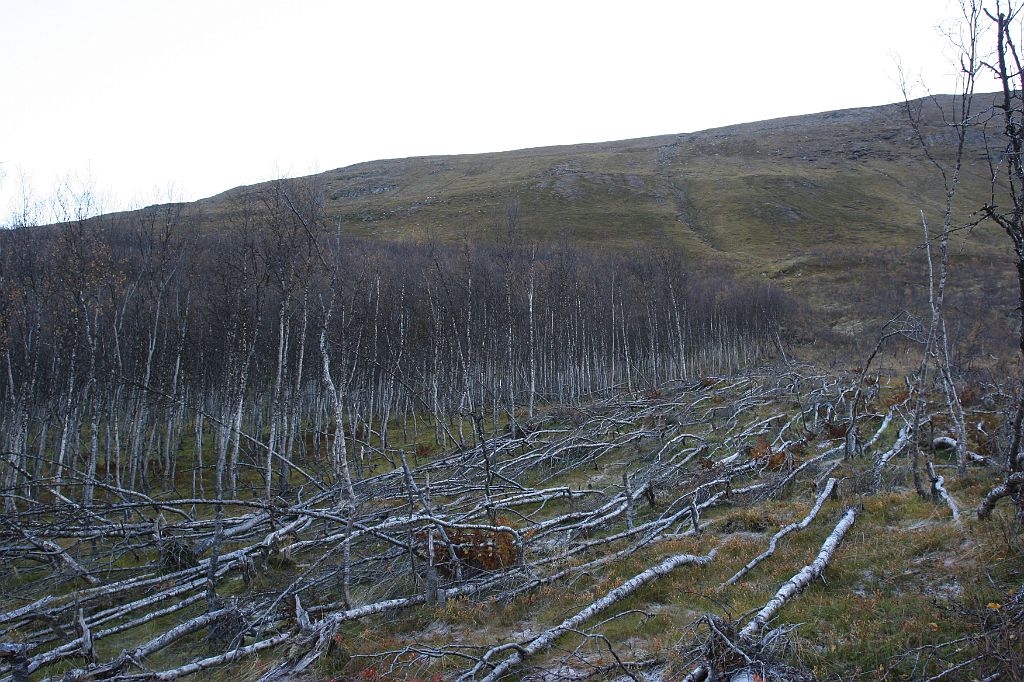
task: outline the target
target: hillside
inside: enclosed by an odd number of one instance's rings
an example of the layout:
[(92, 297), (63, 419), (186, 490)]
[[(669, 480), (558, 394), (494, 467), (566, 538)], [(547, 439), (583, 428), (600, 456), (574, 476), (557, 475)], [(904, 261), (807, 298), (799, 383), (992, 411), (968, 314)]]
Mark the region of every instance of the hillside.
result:
[[(935, 101), (927, 101), (918, 137), (898, 105), (825, 113), (657, 138), (481, 155), (384, 161), (233, 190), (205, 200), (0, 235), (0, 681), (111, 680), (431, 680), (899, 680), (1022, 679), (1024, 460), (1017, 455), (1024, 416), (1015, 353), (1014, 283), (1002, 237), (990, 227), (956, 231), (942, 317), (931, 313), (921, 219), (940, 225), (944, 198), (938, 167), (949, 161), (951, 139)], [(957, 220), (986, 201), (989, 170), (980, 127), (970, 139)]]
[[(721, 264), (778, 284), (822, 315), (826, 327), (841, 334), (863, 329), (889, 313), (884, 306), (904, 299), (921, 279), (921, 210), (934, 225), (940, 224), (944, 198), (942, 181), (910, 125), (904, 102), (748, 123), (703, 131), (629, 140), (472, 155), (424, 157), (367, 162), (292, 181), (310, 182), (323, 189), (327, 216), (347, 234), (384, 240), (457, 242), (493, 239), (512, 197), (518, 201), (521, 230), (532, 239), (563, 240), (604, 249), (676, 246), (696, 262)], [(969, 279), (1003, 280), (1002, 236), (988, 228), (975, 231), (953, 249), (954, 261), (964, 265)], [(964, 218), (989, 197), (987, 158), (980, 129), (972, 133), (958, 199)], [(194, 204), (205, 230), (229, 229), (242, 206), (268, 189), (268, 183), (236, 188)], [(953, 132), (943, 123), (942, 110), (952, 111), (953, 97), (945, 96), (909, 103), (920, 114), (925, 145), (941, 163), (953, 153)]]
[[(943, 200), (941, 180), (927, 159), (909, 124), (905, 105), (900, 103), (749, 123), (704, 131), (613, 142), (541, 148), (489, 154), (424, 157), (367, 162), (322, 173), (312, 178), (326, 190), (328, 216), (341, 219), (347, 232), (386, 238), (457, 238), (477, 235), (495, 223), (510, 195), (519, 196), (523, 226), (537, 236), (566, 235), (572, 239), (615, 244), (654, 243), (669, 239), (696, 255), (726, 255), (759, 259), (780, 259), (823, 245), (860, 246), (917, 243), (918, 210), (939, 211)], [(931, 151), (942, 159), (952, 153), (953, 135), (942, 123), (940, 110), (931, 102), (921, 102), (923, 127)], [(212, 224), (218, 224), (245, 197), (260, 191), (265, 184), (234, 189), (197, 203)], [(979, 132), (974, 137), (964, 178), (965, 187), (975, 200), (984, 196), (988, 174)], [(950, 110), (953, 98), (941, 97), (937, 102)]]

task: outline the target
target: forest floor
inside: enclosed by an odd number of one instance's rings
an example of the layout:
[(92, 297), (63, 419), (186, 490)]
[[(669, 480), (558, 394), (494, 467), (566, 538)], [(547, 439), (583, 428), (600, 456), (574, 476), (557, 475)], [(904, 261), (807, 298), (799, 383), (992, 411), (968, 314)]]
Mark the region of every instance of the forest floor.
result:
[[(182, 492), (132, 499), (110, 494), (89, 510), (69, 501), (7, 515), (0, 530), (11, 567), (0, 574), (0, 643), (26, 645), (0, 665), (0, 680), (16, 679), (22, 664), (34, 679), (345, 679), (378, 680), (505, 679), (764, 679), (1021, 679), (1024, 667), (1024, 537), (1008, 503), (983, 522), (973, 510), (1002, 475), (994, 458), (1003, 408), (997, 398), (978, 396), (968, 404), (972, 451), (981, 455), (964, 476), (958, 475), (952, 450), (933, 449), (934, 437), (948, 435), (939, 416), (919, 432), (921, 456), (942, 480), (923, 475), (934, 496), (918, 496), (912, 481), (907, 433), (913, 411), (901, 377), (880, 377), (867, 385), (856, 423), (858, 448), (847, 457), (845, 429), (856, 377), (776, 369), (673, 383), (645, 393), (617, 393), (571, 409), (552, 406), (515, 429), (392, 468), (378, 460), (355, 481), (355, 501), (344, 499), (340, 486), (306, 487), (274, 500), (236, 499), (223, 503)], [(733, 576), (772, 546), (773, 552), (739, 578)]]

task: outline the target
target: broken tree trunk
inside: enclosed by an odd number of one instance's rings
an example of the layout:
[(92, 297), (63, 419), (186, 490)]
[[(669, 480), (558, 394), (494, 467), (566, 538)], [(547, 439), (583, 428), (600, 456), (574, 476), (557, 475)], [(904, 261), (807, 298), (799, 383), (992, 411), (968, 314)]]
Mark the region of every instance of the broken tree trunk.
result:
[[(513, 654), (500, 663), (481, 682), (495, 682), (527, 658), (545, 649), (565, 633), (575, 629), (594, 616), (630, 595), (649, 582), (668, 573), (679, 566), (690, 564), (704, 565), (710, 562), (716, 554), (716, 550), (712, 550), (709, 554), (702, 556), (686, 554), (672, 556), (655, 566), (635, 576), (573, 616), (565, 620), (557, 626), (550, 628), (523, 647), (517, 647)], [(481, 666), (490, 656), (485, 654), (480, 664), (459, 679), (472, 679)], [(509, 648), (505, 645), (491, 650), (489, 654)]]
[(932, 462), (927, 462), (927, 468), (932, 484), (932, 494), (934, 499), (944, 501), (951, 511), (954, 522), (960, 525), (960, 514), (958, 505), (945, 488), (944, 483), (944, 477), (936, 474)]
[(796, 574), (779, 589), (776, 594), (739, 633), (741, 637), (748, 638), (756, 636), (765, 626), (769, 620), (775, 616), (785, 603), (805, 589), (813, 579), (820, 576), (831, 559), (843, 537), (855, 521), (858, 511), (857, 507), (850, 507), (843, 516), (833, 531), (825, 541), (815, 560)]
[(883, 470), (890, 460), (897, 455), (910, 443), (913, 436), (914, 428), (909, 422), (904, 428), (900, 430), (897, 440), (890, 449), (880, 455), (877, 460), (874, 469), (874, 490), (878, 490), (881, 485), (882, 474)]
[[(845, 534), (854, 523), (858, 511), (858, 507), (851, 507), (841, 518), (834, 530), (826, 539), (815, 560), (800, 571), (781, 586), (777, 592), (738, 634), (745, 640), (751, 640), (762, 631), (770, 619), (775, 616), (785, 603), (804, 590), (814, 578), (819, 577), (835, 552)], [(703, 682), (709, 678), (707, 665), (700, 665), (684, 678), (682, 682)]]
[(990, 516), (998, 501), (1004, 497), (1015, 494), (1024, 484), (1024, 472), (1017, 472), (1008, 476), (1004, 482), (991, 490), (985, 497), (978, 507), (977, 514), (980, 519), (986, 519)]
[(827, 499), (832, 493), (836, 482), (836, 478), (829, 478), (826, 484), (808, 515), (801, 521), (784, 527), (771, 538), (768, 549), (753, 559), (739, 571), (720, 585), (720, 589), (734, 584), (762, 561), (772, 555), (776, 549), (778, 541), (787, 535), (795, 531), (804, 529), (812, 522)]

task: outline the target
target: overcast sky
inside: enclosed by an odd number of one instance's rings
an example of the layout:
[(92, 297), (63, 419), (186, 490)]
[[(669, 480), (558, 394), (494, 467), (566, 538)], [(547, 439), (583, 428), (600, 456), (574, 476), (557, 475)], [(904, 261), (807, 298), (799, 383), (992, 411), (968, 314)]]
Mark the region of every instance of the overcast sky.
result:
[(951, 19), (955, 6), (943, 0), (660, 2), (586, 2), (478, 0), (467, 2), (145, 0), (0, 0), (0, 157), (6, 177), (0, 190), (0, 210), (4, 214), (26, 176), (37, 195), (47, 195), (61, 175), (87, 176), (106, 198), (106, 209), (153, 203), (167, 198), (194, 199), (282, 174), (299, 175), (381, 158), (491, 151), (692, 131), (740, 122), (900, 100), (894, 54), (935, 93), (952, 90), (950, 51), (936, 28)]

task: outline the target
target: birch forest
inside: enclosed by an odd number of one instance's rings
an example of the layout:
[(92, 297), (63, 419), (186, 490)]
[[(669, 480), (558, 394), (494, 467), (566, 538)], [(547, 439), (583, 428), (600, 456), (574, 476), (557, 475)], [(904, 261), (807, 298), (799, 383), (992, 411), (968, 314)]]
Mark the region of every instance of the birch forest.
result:
[(60, 230), (13, 229), (1, 235), (4, 339), (3, 429), (5, 451), (18, 454), (5, 474), (7, 508), (45, 493), (33, 481), (52, 480), (56, 490), (86, 505), (121, 494), (179, 491), (235, 497), (243, 491), (269, 500), (309, 481), (303, 470), (345, 485), (371, 474), (382, 459), (395, 467), (395, 448), (403, 442), (444, 449), (472, 445), (478, 437), (517, 429), (520, 417), (532, 418), (538, 404), (571, 406), (615, 390), (651, 391), (667, 379), (735, 371), (771, 353), (794, 303), (781, 291), (740, 281), (726, 273), (689, 269), (681, 254), (670, 252), (603, 256), (566, 244), (542, 247), (519, 240), (513, 203), (497, 244), (458, 247), (383, 243), (346, 239), (327, 226), (310, 188), (281, 181), (226, 233), (208, 235), (189, 230), (189, 216), (180, 208), (151, 210), (142, 220), (73, 219)]

